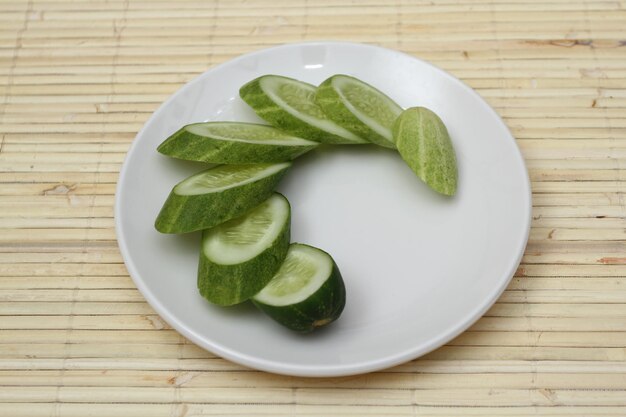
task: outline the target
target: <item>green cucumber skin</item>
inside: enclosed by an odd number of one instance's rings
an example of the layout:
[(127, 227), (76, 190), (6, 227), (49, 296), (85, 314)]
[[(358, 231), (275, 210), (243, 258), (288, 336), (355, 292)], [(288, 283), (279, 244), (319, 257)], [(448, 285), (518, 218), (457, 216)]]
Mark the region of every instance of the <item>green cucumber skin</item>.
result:
[[(396, 149), (395, 144), (366, 125), (351, 112), (343, 102), (339, 94), (332, 85), (332, 77), (326, 80), (317, 88), (316, 97), (316, 102), (322, 109), (328, 118), (356, 135), (365, 139), (377, 145), (392, 149)], [(390, 131), (393, 126), (389, 126)]]
[[(217, 264), (208, 259), (201, 246), (198, 270), (198, 280), (197, 284), (201, 295), (211, 303), (223, 306), (228, 306), (244, 302), (263, 289), (278, 271), (287, 254), (290, 242), (290, 226), (291, 214), (289, 214), (285, 226), (272, 245), (253, 258), (240, 264), (226, 265)], [(248, 281), (245, 289), (240, 284), (244, 280)]]
[(186, 233), (210, 228), (241, 215), (260, 204), (272, 194), (274, 189), (290, 167), (286, 168), (260, 180), (219, 192), (195, 195), (178, 195), (172, 190), (169, 195), (155, 221), (155, 229), (162, 233)]
[(211, 163), (228, 164), (269, 163), (289, 161), (315, 148), (317, 146), (285, 146), (214, 139), (189, 132), (185, 130), (185, 126), (166, 139), (157, 149), (162, 154), (179, 159)]
[[(308, 124), (292, 115), (275, 104), (263, 91), (260, 85), (260, 81), (263, 76), (250, 81), (240, 88), (240, 96), (257, 114), (260, 117), (275, 127), (280, 129), (295, 136), (321, 143), (332, 144), (360, 144), (366, 142), (357, 142), (328, 132)], [(300, 81), (289, 79), (298, 82)]]
[[(301, 333), (308, 333), (319, 327), (325, 326), (339, 318), (345, 306), (346, 300), (346, 292), (344, 282), (338, 267), (333, 259), (333, 268), (330, 276), (315, 293), (303, 301), (292, 305), (277, 307), (262, 303), (253, 298), (252, 301), (258, 308), (278, 323), (294, 331)], [(316, 322), (324, 321), (322, 325), (316, 324)]]
[(458, 175), (455, 152), (447, 130), (442, 120), (432, 111), (423, 107), (414, 107), (405, 110), (395, 122), (393, 132), (398, 152), (415, 174), (434, 190), (444, 195), (451, 196), (456, 193)]

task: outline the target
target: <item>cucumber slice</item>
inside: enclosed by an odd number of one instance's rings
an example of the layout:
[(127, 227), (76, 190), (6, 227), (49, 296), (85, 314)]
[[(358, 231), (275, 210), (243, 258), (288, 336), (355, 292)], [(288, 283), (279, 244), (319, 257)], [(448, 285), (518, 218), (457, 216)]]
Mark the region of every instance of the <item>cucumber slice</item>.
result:
[(356, 78), (346, 75), (338, 74), (329, 78), (318, 87), (316, 94), (316, 102), (331, 120), (355, 134), (383, 147), (395, 149), (392, 132), (393, 125), (398, 116), (402, 113), (402, 108), (382, 92), (370, 85)]
[(281, 162), (290, 160), (316, 147), (318, 143), (286, 134), (270, 126), (250, 123), (234, 122), (207, 122), (190, 124), (185, 126), (165, 140), (157, 149), (162, 154), (180, 159), (213, 163), (230, 164)]
[(415, 174), (434, 190), (442, 194), (450, 196), (455, 194), (457, 186), (457, 169), (455, 152), (447, 130), (441, 119), (432, 111), (423, 107), (414, 107), (404, 111), (396, 121), (393, 130), (395, 142), (399, 153)]
[(340, 272), (335, 262), (329, 254), (319, 249), (303, 244), (291, 244), (285, 260), (276, 274), (265, 288), (252, 298), (254, 304), (277, 322), (295, 331), (306, 333), (335, 321), (341, 314), (345, 305), (346, 296), (344, 283)]
[(243, 302), (257, 293), (269, 282), (280, 267), (286, 256), (289, 247), (290, 235), (290, 204), (282, 194), (274, 193), (269, 199), (240, 217), (228, 221), (203, 232), (202, 242), (198, 272), (198, 287), (202, 296), (212, 303), (225, 306)]
[(291, 165), (291, 161), (277, 164), (232, 165), (219, 165), (191, 176), (176, 185), (170, 193), (155, 222), (155, 226), (158, 231), (164, 233), (185, 233), (210, 228), (243, 214), (247, 211), (261, 203), (271, 195), (275, 187)]
[(330, 120), (315, 102), (316, 87), (312, 85), (289, 78), (275, 75), (264, 75), (249, 82), (240, 89), (240, 95), (243, 100), (252, 107), (259, 116), (274, 126), (296, 136), (322, 143), (341, 144), (350, 144), (365, 143), (368, 142)]

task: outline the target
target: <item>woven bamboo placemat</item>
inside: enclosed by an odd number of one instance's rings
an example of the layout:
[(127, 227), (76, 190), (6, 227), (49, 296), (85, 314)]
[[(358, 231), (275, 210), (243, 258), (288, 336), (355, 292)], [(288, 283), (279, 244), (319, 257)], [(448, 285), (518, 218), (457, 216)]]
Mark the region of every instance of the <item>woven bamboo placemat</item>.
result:
[[(591, 416), (626, 415), (626, 88), (626, 2), (578, 0), (376, 1), (327, 0), (323, 1), (260, 0), (167, 2), (142, 0), (94, 2), (88, 1), (0, 1), (0, 416), (57, 416), (338, 415), (477, 416), (566, 415)], [(387, 46), (433, 62), (473, 86), (505, 118), (524, 154), (533, 184), (534, 209), (530, 243), (516, 276), (498, 303), (466, 333), (426, 357), (389, 370), (363, 376), (329, 379), (305, 379), (254, 372), (212, 355), (183, 339), (156, 315), (131, 282), (117, 248), (112, 218), (115, 184), (124, 155), (138, 130), (158, 105), (183, 84), (210, 67), (249, 51), (285, 42), (325, 39), (348, 40)]]

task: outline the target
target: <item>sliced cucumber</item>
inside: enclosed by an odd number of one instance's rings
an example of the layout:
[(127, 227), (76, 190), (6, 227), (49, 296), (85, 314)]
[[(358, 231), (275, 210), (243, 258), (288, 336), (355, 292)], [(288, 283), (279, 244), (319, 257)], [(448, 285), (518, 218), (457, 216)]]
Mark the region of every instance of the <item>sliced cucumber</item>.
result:
[(286, 256), (290, 239), (290, 204), (282, 194), (274, 193), (269, 199), (241, 216), (204, 231), (203, 234), (198, 272), (198, 287), (201, 295), (214, 304), (223, 305), (232, 305), (245, 301), (257, 293), (269, 282), (280, 267)]
[(402, 108), (382, 92), (370, 85), (356, 78), (346, 75), (338, 74), (329, 78), (318, 87), (316, 94), (316, 102), (331, 120), (355, 134), (375, 144), (389, 148), (395, 149), (392, 132), (393, 124), (402, 111)]
[(291, 244), (283, 264), (267, 286), (252, 298), (254, 304), (277, 322), (295, 331), (306, 333), (335, 321), (341, 314), (345, 305), (346, 296), (344, 283), (337, 265), (329, 254), (319, 249), (303, 244)]
[(162, 154), (181, 159), (213, 163), (230, 164), (281, 162), (290, 160), (316, 147), (318, 143), (289, 135), (270, 126), (250, 123), (234, 122), (206, 122), (186, 125), (164, 141), (157, 149)]
[(393, 129), (395, 142), (399, 153), (415, 174), (434, 190), (442, 194), (451, 196), (455, 194), (457, 186), (457, 171), (456, 158), (452, 143), (447, 130), (442, 120), (432, 111), (423, 107), (414, 107), (404, 111), (396, 121)]
[(252, 107), (259, 116), (274, 126), (296, 136), (322, 143), (343, 144), (355, 144), (368, 142), (330, 120), (315, 102), (316, 87), (312, 85), (289, 78), (275, 75), (265, 75), (249, 82), (240, 89), (240, 95), (243, 100)]
[(219, 165), (191, 176), (181, 182), (174, 187), (163, 206), (155, 222), (155, 226), (158, 231), (164, 233), (185, 233), (210, 228), (243, 214), (269, 197), (277, 184), (291, 165), (291, 161), (274, 164), (235, 165)]

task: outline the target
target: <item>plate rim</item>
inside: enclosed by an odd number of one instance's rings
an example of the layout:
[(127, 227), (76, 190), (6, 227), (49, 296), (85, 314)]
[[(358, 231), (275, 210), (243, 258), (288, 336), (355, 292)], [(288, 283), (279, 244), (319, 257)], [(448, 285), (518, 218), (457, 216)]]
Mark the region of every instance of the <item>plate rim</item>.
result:
[[(477, 321), (495, 304), (511, 281), (522, 259), (530, 234), (532, 215), (532, 189), (525, 160), (515, 139), (507, 125), (489, 103), (473, 89), (462, 81), (446, 71), (431, 63), (404, 52), (372, 44), (343, 41), (326, 40), (285, 43), (252, 51), (211, 67), (180, 87), (164, 101), (159, 106), (146, 121), (133, 140), (124, 159), (116, 186), (114, 208), (114, 218), (116, 238), (124, 263), (132, 280), (148, 303), (164, 321), (177, 331), (197, 345), (217, 355), (235, 363), (254, 369), (284, 375), (306, 377), (334, 377), (356, 375), (386, 369), (418, 358), (442, 346), (465, 331)], [(465, 91), (479, 100), (495, 118), (508, 134), (516, 157), (522, 168), (526, 205), (526, 214), (523, 225), (525, 232), (517, 248), (517, 255), (511, 258), (506, 276), (472, 312), (456, 324), (429, 341), (413, 348), (374, 360), (343, 365), (314, 366), (285, 364), (256, 357), (213, 342), (193, 331), (174, 316), (170, 312), (152, 292), (137, 270), (128, 248), (121, 219), (123, 215), (121, 211), (122, 191), (129, 163), (146, 129), (164, 110), (168, 103), (183, 92), (214, 72), (245, 59), (276, 50), (312, 46), (329, 46), (374, 49), (401, 55), (432, 68), (460, 86)]]

